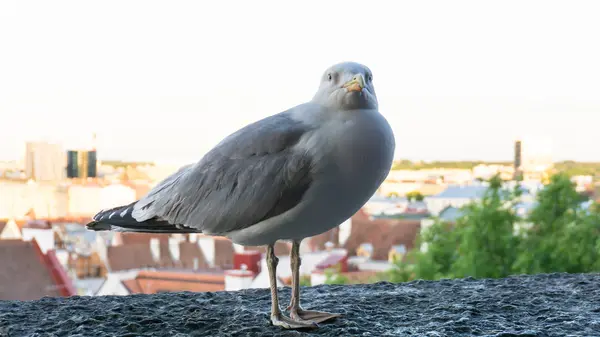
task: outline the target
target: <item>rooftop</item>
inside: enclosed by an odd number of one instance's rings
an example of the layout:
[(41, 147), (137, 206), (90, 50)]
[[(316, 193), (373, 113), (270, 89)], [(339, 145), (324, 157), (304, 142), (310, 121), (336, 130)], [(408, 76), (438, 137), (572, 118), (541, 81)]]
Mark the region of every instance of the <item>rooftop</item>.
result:
[(463, 216), (464, 212), (459, 208), (451, 206), (447, 206), (444, 210), (440, 212), (439, 216), (438, 216), (441, 220), (449, 222), (454, 222), (462, 216)]
[(384, 218), (371, 218), (363, 211), (361, 210), (352, 217), (352, 224), (350, 236), (344, 244), (350, 255), (354, 255), (358, 247), (364, 243), (371, 243), (374, 247), (372, 259), (377, 260), (387, 260), (390, 249), (395, 245), (403, 244), (409, 250), (414, 247), (416, 238), (420, 230), (420, 219)]
[(488, 187), (483, 185), (451, 185), (438, 194), (427, 198), (463, 198), (474, 199), (482, 197), (486, 191)]
[(224, 273), (177, 271), (145, 270), (147, 271), (140, 271), (135, 278), (121, 281), (131, 294), (150, 294), (162, 292), (182, 290), (185, 291), (202, 292), (209, 291), (220, 291), (225, 289)]
[[(333, 336), (567, 336), (597, 336), (600, 329), (600, 274), (548, 274), (531, 276), (517, 276), (504, 279), (421, 281), (400, 284), (380, 283), (367, 285), (306, 287), (302, 289), (303, 306), (307, 309), (326, 310), (343, 313), (342, 317), (311, 331), (287, 331), (269, 324), (270, 297), (268, 289), (250, 289), (232, 292), (193, 293), (189, 292), (153, 294), (149, 295), (49, 298), (33, 301), (16, 302), (0, 301), (0, 331), (10, 336), (33, 336), (37, 335), (78, 336), (298, 336), (306, 335)], [(280, 288), (280, 303), (288, 304), (290, 288)]]
[(0, 300), (11, 300), (15, 299), (28, 300), (32, 300), (41, 298), (45, 296), (61, 296), (72, 289), (62, 282), (69, 282), (64, 279), (64, 275), (58, 275), (56, 268), (60, 268), (54, 256), (43, 254), (40, 248), (35, 240), (30, 241), (12, 240), (0, 240)]

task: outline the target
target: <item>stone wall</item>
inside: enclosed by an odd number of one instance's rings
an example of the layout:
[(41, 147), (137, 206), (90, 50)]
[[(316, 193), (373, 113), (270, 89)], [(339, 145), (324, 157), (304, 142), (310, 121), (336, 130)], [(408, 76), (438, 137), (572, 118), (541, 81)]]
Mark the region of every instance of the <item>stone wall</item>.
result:
[[(495, 280), (479, 280), (471, 279), (431, 281), (416, 281), (402, 284), (380, 283), (368, 285), (307, 287), (302, 290), (303, 306), (307, 309), (327, 310), (342, 313), (343, 317), (309, 331), (286, 331), (269, 324), (270, 296), (267, 289), (253, 289), (234, 292), (199, 293), (168, 293), (149, 295), (55, 298), (45, 298), (38, 301), (20, 302), (0, 301), (0, 336), (267, 336), (298, 336), (303, 335), (326, 336), (589, 336), (600, 336), (600, 274), (548, 274), (532, 276), (519, 276)], [(280, 303), (284, 308), (289, 300), (289, 288), (280, 288)]]

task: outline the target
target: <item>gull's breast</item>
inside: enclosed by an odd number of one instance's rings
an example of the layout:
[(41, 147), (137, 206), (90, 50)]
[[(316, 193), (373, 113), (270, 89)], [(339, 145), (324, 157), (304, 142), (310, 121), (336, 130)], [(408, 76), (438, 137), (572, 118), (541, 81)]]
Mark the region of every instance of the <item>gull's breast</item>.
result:
[(365, 113), (344, 121), (327, 123), (308, 134), (297, 145), (295, 151), (303, 151), (311, 155), (313, 167), (313, 180), (310, 187), (304, 195), (300, 204), (287, 212), (235, 233), (231, 233), (230, 238), (235, 242), (248, 245), (259, 245), (271, 243), (277, 240), (298, 240), (325, 232), (337, 226), (357, 212), (374, 193), (389, 173), (392, 163), (395, 144), (393, 134), (385, 118), (375, 111)]
[(288, 226), (294, 229), (288, 229), (288, 234), (301, 238), (319, 234), (337, 226), (357, 212), (371, 197), (387, 176), (392, 165), (395, 143), (393, 132), (384, 117), (375, 111), (359, 111), (354, 118), (330, 125), (326, 125), (313, 135), (311, 146), (304, 149), (313, 153), (315, 171), (313, 184), (304, 197), (303, 206)]

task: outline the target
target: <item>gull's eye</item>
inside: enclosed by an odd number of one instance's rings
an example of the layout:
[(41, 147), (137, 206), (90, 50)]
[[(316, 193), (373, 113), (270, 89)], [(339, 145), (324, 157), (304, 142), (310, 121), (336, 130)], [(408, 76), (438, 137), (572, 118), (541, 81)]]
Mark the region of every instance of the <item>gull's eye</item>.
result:
[(331, 81), (332, 80), (332, 76), (330, 72), (328, 75), (328, 80)]
[(371, 74), (369, 74), (368, 77), (368, 81), (371, 82), (373, 78)]

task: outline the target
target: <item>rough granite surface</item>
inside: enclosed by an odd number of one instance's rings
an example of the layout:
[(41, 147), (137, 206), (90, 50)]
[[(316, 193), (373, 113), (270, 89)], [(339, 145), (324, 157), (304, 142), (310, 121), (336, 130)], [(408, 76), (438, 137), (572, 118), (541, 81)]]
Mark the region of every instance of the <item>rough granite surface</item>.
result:
[[(268, 289), (256, 289), (233, 292), (198, 293), (166, 293), (151, 295), (55, 298), (45, 298), (35, 301), (0, 301), (0, 336), (261, 336), (494, 336), (498, 337), (521, 336), (600, 336), (600, 274), (547, 274), (532, 276), (516, 276), (504, 279), (420, 281), (401, 284), (381, 283), (368, 285), (307, 287), (302, 289), (303, 306), (308, 309), (327, 310), (343, 313), (343, 317), (312, 330), (290, 331), (271, 326), (269, 320), (270, 297)], [(287, 305), (289, 298), (289, 288), (280, 288), (281, 306)]]

